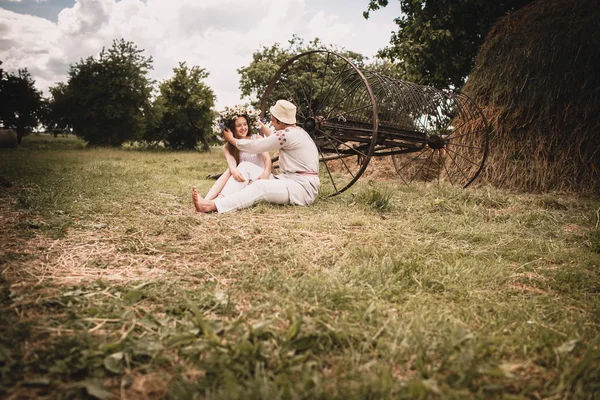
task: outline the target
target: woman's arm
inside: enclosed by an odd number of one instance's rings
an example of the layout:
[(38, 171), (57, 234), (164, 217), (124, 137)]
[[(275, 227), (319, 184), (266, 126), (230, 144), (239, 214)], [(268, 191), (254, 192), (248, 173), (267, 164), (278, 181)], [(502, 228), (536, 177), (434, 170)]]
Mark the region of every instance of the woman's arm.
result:
[(269, 179), (269, 177), (272, 171), (272, 164), (271, 157), (269, 153), (270, 152), (264, 152), (260, 154), (262, 158), (264, 163), (264, 168), (263, 172), (259, 177), (258, 179)]
[(225, 144), (223, 149), (225, 158), (226, 159), (231, 176), (233, 176), (236, 181), (243, 182), (244, 178), (242, 174), (238, 171), (237, 166), (237, 162), (234, 156), (230, 153), (228, 144)]
[(259, 120), (260, 129), (260, 133), (265, 137), (267, 137), (271, 135), (271, 131), (268, 126), (266, 126), (263, 122)]

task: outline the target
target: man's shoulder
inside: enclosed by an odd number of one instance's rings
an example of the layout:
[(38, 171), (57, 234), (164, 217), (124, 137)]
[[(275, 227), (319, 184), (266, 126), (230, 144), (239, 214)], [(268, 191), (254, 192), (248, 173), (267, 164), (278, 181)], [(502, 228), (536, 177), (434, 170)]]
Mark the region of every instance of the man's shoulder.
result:
[(278, 132), (283, 133), (302, 132), (307, 133), (302, 127), (296, 126), (292, 126), (294, 127), (287, 127), (279, 131), (276, 131), (276, 133)]

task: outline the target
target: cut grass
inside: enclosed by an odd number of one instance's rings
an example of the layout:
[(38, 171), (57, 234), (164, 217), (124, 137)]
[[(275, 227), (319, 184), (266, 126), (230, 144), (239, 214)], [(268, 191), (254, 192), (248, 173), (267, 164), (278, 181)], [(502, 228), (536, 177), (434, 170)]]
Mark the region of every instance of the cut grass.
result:
[(464, 190), (438, 185), (403, 185), (395, 181), (359, 181), (350, 191), (334, 198), (320, 197), (310, 208), (261, 204), (234, 214), (196, 215), (191, 204), (191, 185), (204, 193), (213, 182), (204, 178), (225, 168), (220, 151), (209, 154), (87, 149), (76, 139), (32, 136), (17, 150), (0, 150), (0, 174), (15, 185), (0, 191), (0, 322), (0, 395), (10, 398), (285, 398), (594, 398), (600, 390), (600, 282), (598, 241), (598, 199), (564, 194), (521, 194), (485, 187)]

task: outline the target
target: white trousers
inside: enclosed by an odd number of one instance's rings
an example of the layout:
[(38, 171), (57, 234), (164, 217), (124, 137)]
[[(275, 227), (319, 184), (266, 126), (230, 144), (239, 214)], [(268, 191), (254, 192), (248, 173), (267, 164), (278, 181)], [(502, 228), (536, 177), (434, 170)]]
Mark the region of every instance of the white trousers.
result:
[(270, 179), (255, 180), (260, 176), (264, 169), (250, 162), (242, 162), (237, 167), (244, 177), (246, 181), (242, 182), (237, 181), (231, 176), (221, 193), (225, 197), (219, 197), (214, 200), (218, 212), (222, 213), (234, 211), (249, 207), (260, 201), (264, 201), (277, 204), (288, 204), (307, 205), (315, 201), (318, 187), (318, 183), (315, 189), (307, 193), (306, 185), (302, 183), (292, 179), (281, 177), (275, 178), (271, 175)]

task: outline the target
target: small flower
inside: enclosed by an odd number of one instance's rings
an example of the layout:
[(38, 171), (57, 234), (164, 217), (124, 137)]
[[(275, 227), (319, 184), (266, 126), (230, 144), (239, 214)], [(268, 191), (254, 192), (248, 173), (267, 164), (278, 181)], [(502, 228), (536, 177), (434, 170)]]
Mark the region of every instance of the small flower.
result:
[(258, 111), (257, 111), (250, 105), (236, 105), (232, 107), (226, 106), (222, 111), (218, 112), (218, 116), (213, 123), (213, 132), (219, 136), (225, 128), (228, 121), (234, 120), (240, 116), (246, 116), (250, 126), (251, 126), (258, 130), (260, 128), (259, 121), (260, 116)]

